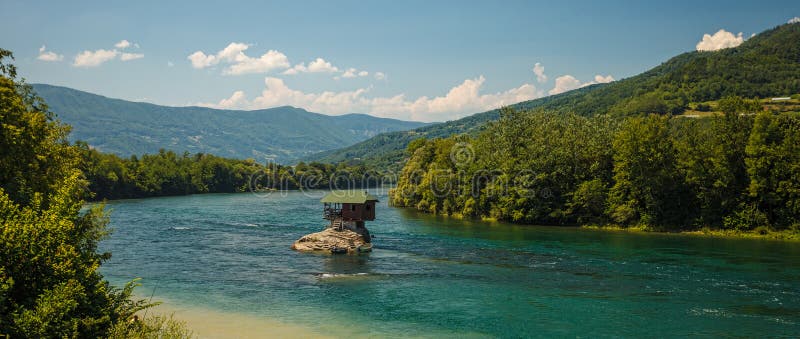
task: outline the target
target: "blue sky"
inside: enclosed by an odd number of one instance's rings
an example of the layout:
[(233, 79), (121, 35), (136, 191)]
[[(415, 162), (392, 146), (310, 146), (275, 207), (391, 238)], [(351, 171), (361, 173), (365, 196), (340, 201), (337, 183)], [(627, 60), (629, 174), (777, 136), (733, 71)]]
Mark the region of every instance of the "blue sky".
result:
[(0, 46), (15, 52), (17, 67), (28, 82), (61, 85), (117, 98), (177, 106), (202, 105), (222, 108), (253, 109), (290, 104), (325, 114), (362, 113), (418, 121), (446, 121), (499, 106), (556, 93), (590, 83), (617, 80), (640, 73), (680, 53), (695, 50), (705, 34), (710, 34), (702, 46), (711, 49), (733, 46), (759, 32), (784, 23), (800, 14), (800, 2), (671, 1), (659, 4), (631, 1), (555, 2), (378, 1), (262, 2), (152, 2), (138, 1), (67, 2), (3, 1), (0, 16)]

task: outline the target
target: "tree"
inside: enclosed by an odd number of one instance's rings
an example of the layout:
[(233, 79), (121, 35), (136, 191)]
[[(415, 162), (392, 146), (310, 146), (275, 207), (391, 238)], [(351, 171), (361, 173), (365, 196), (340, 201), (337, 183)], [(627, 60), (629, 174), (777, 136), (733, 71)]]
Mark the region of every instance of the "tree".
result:
[(736, 211), (741, 203), (748, 184), (748, 179), (745, 166), (745, 151), (753, 121), (751, 117), (728, 111), (724, 116), (717, 116), (704, 119), (678, 119), (674, 127), (675, 143), (677, 154), (677, 166), (681, 173), (696, 202), (691, 212), (697, 214), (695, 222), (698, 226), (709, 226), (718, 227), (723, 226), (723, 219)]
[(746, 164), (750, 182), (748, 189), (749, 197), (754, 205), (751, 208), (765, 215), (765, 219), (775, 228), (782, 228), (800, 223), (800, 116), (796, 113), (787, 113), (776, 115), (766, 112), (762, 112), (756, 116), (754, 124), (746, 150)]
[[(2, 132), (0, 136), (0, 167), (0, 188), (8, 194), (16, 203), (27, 204), (33, 199), (35, 194), (54, 191), (64, 174), (77, 163), (74, 149), (68, 145), (66, 138), (70, 128), (54, 120), (43, 101), (35, 95), (29, 85), (15, 81), (12, 76), (17, 73), (13, 65), (6, 64), (0, 57), (0, 112), (2, 120)], [(10, 52), (0, 49), (0, 56), (12, 58)], [(46, 199), (43, 204), (48, 205)]]
[(79, 161), (78, 150), (66, 141), (68, 127), (55, 120), (44, 104), (27, 85), (14, 79), (16, 69), (3, 60), (12, 57), (10, 52), (0, 49), (0, 177), (2, 184), (0, 188), (0, 333), (15, 337), (35, 338), (56, 337), (105, 337), (115, 324), (125, 323), (134, 312), (149, 306), (146, 302), (131, 299), (133, 283), (121, 290), (111, 287), (96, 270), (111, 255), (107, 253), (97, 253), (97, 243), (108, 234), (106, 227), (108, 217), (102, 205), (97, 205), (81, 213), (87, 193), (87, 183), (77, 165)]
[(613, 220), (624, 225), (642, 224), (648, 226), (672, 226), (681, 225), (686, 217), (685, 206), (689, 204), (683, 190), (683, 184), (675, 165), (675, 152), (669, 132), (667, 117), (650, 116), (625, 119), (613, 142), (614, 154), (614, 184), (610, 191), (608, 213)]

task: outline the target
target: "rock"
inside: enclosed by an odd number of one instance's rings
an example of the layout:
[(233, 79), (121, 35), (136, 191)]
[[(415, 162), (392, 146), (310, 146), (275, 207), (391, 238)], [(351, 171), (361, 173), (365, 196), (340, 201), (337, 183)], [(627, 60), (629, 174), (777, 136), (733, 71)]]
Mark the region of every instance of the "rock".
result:
[(321, 251), (330, 253), (332, 248), (346, 248), (349, 253), (357, 253), (358, 246), (363, 246), (369, 242), (364, 240), (370, 235), (364, 228), (364, 234), (348, 229), (338, 230), (331, 228), (327, 228), (323, 231), (306, 235), (294, 242), (291, 248), (298, 251), (313, 252)]

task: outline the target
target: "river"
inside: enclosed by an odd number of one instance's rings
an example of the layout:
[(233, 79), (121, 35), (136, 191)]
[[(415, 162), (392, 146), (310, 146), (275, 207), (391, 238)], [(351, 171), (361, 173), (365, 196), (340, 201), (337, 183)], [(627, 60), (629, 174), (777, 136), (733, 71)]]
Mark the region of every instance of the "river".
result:
[[(706, 336), (800, 336), (800, 244), (776, 241), (600, 231), (565, 227), (525, 226), (438, 217), (387, 206), (385, 192), (380, 192), (376, 221), (366, 223), (374, 237), (374, 252), (361, 256), (339, 256), (299, 253), (290, 249), (292, 242), (303, 235), (323, 229), (321, 191), (197, 195), (108, 202), (114, 233), (101, 243), (101, 250), (113, 252), (113, 257), (100, 268), (105, 277), (117, 286), (137, 276), (143, 279), (137, 294), (165, 301), (170, 308), (229, 316), (215, 319), (242, 331), (257, 327), (259, 321), (295, 326), (309, 332), (283, 332), (298, 335), (440, 337), (620, 336), (653, 337), (697, 335)], [(258, 332), (226, 332), (216, 336), (258, 336)]]

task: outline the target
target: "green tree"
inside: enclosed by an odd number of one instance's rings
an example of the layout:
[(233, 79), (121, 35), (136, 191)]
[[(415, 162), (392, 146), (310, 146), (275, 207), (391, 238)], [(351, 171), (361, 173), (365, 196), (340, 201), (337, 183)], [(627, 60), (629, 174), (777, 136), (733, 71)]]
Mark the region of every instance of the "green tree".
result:
[[(0, 73), (0, 118), (2, 118), (2, 133), (0, 133), (0, 170), (0, 188), (8, 194), (17, 203), (26, 204), (30, 202), (36, 193), (49, 192), (55, 190), (64, 174), (76, 164), (75, 154), (65, 138), (70, 128), (54, 120), (43, 101), (36, 96), (29, 85), (16, 81), (12, 78), (16, 69), (0, 60), (0, 69), (5, 73)], [(1, 57), (11, 57), (10, 52), (0, 49)], [(43, 204), (47, 205), (46, 199)]]
[(695, 202), (691, 211), (697, 215), (695, 223), (699, 226), (723, 227), (723, 219), (736, 211), (740, 206), (749, 182), (745, 166), (745, 151), (753, 121), (751, 117), (728, 111), (725, 115), (702, 119), (677, 119), (673, 132), (677, 154), (677, 166), (683, 175), (686, 184), (692, 192)]
[(0, 190), (0, 333), (13, 337), (34, 338), (66, 337), (73, 338), (90, 338), (105, 337), (115, 324), (125, 323), (133, 313), (150, 305), (131, 298), (133, 283), (120, 290), (111, 287), (97, 271), (102, 261), (109, 258), (110, 254), (97, 252), (97, 243), (108, 234), (106, 227), (109, 218), (100, 204), (82, 212), (87, 184), (76, 166), (79, 161), (78, 150), (66, 141), (68, 127), (54, 120), (44, 104), (24, 83), (15, 81), (15, 68), (3, 59), (12, 57), (10, 52), (0, 49), (0, 171), (2, 186)]
[(756, 116), (754, 124), (746, 150), (746, 162), (750, 183), (748, 189), (749, 197), (754, 205), (750, 208), (764, 214), (768, 222), (775, 228), (784, 228), (788, 226), (797, 225), (800, 221), (800, 116), (796, 113), (787, 113), (776, 115), (766, 112), (762, 112)]
[(614, 184), (609, 193), (609, 206), (608, 213), (613, 220), (624, 225), (641, 224), (651, 226), (672, 226), (681, 225), (686, 217), (687, 198), (683, 193), (683, 184), (676, 168), (675, 152), (669, 132), (667, 117), (649, 116), (626, 119), (614, 139)]

